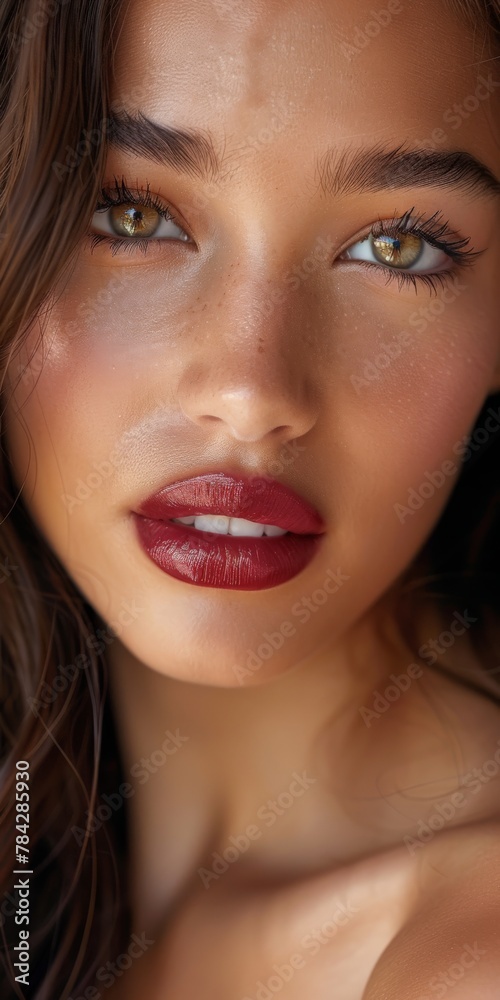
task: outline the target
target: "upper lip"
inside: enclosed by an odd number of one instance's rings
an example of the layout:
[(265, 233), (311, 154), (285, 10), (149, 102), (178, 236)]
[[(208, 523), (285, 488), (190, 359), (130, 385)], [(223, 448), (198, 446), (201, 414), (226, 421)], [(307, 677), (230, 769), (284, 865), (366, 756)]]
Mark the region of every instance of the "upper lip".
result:
[(229, 517), (242, 518), (259, 523), (274, 525), (288, 531), (300, 534), (320, 534), (326, 530), (325, 523), (317, 510), (290, 488), (265, 475), (248, 477), (231, 475), (221, 472), (212, 472), (168, 484), (142, 502), (134, 512), (159, 521), (199, 514), (221, 514)]

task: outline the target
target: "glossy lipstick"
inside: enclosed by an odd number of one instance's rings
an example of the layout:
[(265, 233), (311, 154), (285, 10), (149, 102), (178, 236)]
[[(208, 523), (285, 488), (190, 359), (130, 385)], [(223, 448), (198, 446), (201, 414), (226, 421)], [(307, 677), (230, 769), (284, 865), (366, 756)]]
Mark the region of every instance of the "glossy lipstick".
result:
[[(145, 500), (132, 513), (142, 548), (157, 566), (171, 576), (197, 586), (241, 590), (255, 590), (269, 588), (286, 582), (304, 569), (315, 555), (326, 527), (319, 513), (291, 489), (268, 477), (236, 477), (218, 472), (198, 476), (170, 484)], [(287, 531), (285, 535), (253, 537), (233, 535), (201, 530), (189, 525), (174, 523), (171, 519), (204, 514), (221, 515), (276, 526)]]

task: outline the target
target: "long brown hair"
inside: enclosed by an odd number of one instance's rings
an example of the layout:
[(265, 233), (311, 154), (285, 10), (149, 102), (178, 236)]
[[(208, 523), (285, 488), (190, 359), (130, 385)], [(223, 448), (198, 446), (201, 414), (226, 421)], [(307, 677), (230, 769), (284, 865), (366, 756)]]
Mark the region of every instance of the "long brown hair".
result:
[[(106, 657), (99, 644), (91, 641), (102, 622), (80, 593), (31, 520), (12, 478), (2, 434), (0, 461), (1, 528), (0, 535), (0, 901), (1, 998), (24, 997), (25, 991), (15, 982), (18, 929), (13, 918), (17, 903), (14, 868), (23, 866), (16, 860), (14, 819), (16, 762), (29, 762), (31, 792), (30, 813), (31, 921), (30, 956), (33, 1000), (67, 1000), (95, 984), (97, 970), (126, 950), (131, 923), (126, 886), (127, 829), (125, 808), (119, 809), (105, 823), (98, 820), (103, 793), (116, 791), (123, 777), (113, 716), (107, 694)], [(68, 270), (94, 210), (104, 166), (109, 81), (120, 0), (0, 0), (0, 272), (0, 384), (3, 398), (6, 366), (55, 285)], [(497, 624), (500, 605), (500, 443), (494, 439), (467, 462), (445, 512), (420, 555), (397, 585), (397, 615), (408, 635), (421, 595), (471, 610), (485, 627), (474, 630), (484, 652), (485, 670), (462, 681), (500, 700), (489, 628)], [(500, 38), (500, 0), (447, 0), (473, 23), (486, 27), (496, 46)], [(489, 399), (476, 424), (480, 429), (489, 405), (500, 408), (500, 396)]]
[[(15, 487), (2, 448), (0, 560), (0, 641), (1, 645), (0, 790), (0, 907), (2, 942), (1, 997), (32, 995), (40, 1000), (79, 996), (103, 964), (121, 953), (128, 931), (129, 914), (126, 900), (124, 818), (119, 810), (114, 821), (100, 824), (92, 836), (91, 821), (105, 787), (113, 791), (119, 786), (119, 759), (108, 702), (104, 659), (87, 641), (100, 623), (30, 520)], [(71, 255), (88, 225), (104, 165), (109, 75), (118, 10), (117, 0), (3, 0), (0, 9), (0, 157), (0, 230), (2, 237), (0, 271), (2, 389), (9, 355), (57, 281), (71, 263)], [(30, 991), (15, 982), (19, 927), (15, 924), (17, 868), (14, 821), (16, 762), (30, 763), (30, 923)], [(84, 650), (84, 669), (70, 669)], [(76, 828), (86, 831), (83, 841), (71, 831)], [(58, 692), (52, 701), (46, 691)]]

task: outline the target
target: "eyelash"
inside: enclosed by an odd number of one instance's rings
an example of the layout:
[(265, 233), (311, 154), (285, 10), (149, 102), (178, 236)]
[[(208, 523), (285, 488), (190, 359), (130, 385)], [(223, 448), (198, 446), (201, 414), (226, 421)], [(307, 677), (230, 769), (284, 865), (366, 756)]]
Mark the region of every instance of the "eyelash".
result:
[[(358, 259), (354, 262), (361, 267), (387, 271), (386, 285), (397, 279), (399, 289), (411, 283), (417, 292), (417, 280), (436, 292), (437, 283), (442, 286), (455, 276), (458, 268), (473, 265), (485, 250), (476, 251), (468, 247), (470, 237), (459, 238), (439, 211), (428, 218), (423, 214), (413, 219), (414, 206), (399, 218), (391, 220), (379, 219), (356, 243), (371, 237), (377, 238), (383, 235), (396, 239), (401, 233), (414, 235), (447, 254), (453, 260), (453, 266), (444, 271), (424, 274), (400, 270), (384, 265)], [(102, 187), (95, 211), (103, 211), (126, 202), (154, 209), (165, 221), (171, 221), (185, 230), (185, 226), (179, 223), (169, 206), (151, 194), (148, 182), (145, 189), (130, 190), (124, 179), (119, 183), (116, 177), (114, 187)], [(113, 256), (120, 251), (147, 253), (152, 243), (165, 241), (152, 237), (148, 239), (121, 238), (89, 233), (88, 237), (92, 253), (98, 245), (107, 244)]]
[(427, 219), (424, 213), (417, 217), (413, 216), (414, 206), (398, 218), (393, 220), (379, 220), (362, 236), (355, 242), (359, 242), (371, 236), (376, 239), (382, 235), (396, 239), (401, 233), (413, 235), (424, 240), (433, 247), (446, 253), (453, 260), (453, 266), (444, 271), (425, 274), (416, 272), (400, 271), (382, 264), (374, 264), (368, 261), (356, 260), (356, 264), (364, 267), (387, 271), (387, 284), (397, 279), (399, 288), (411, 282), (417, 292), (417, 281), (421, 281), (435, 292), (438, 283), (443, 287), (445, 283), (455, 276), (458, 268), (472, 265), (486, 251), (468, 248), (470, 237), (459, 237), (444, 218), (441, 212), (437, 211)]
[[(123, 179), (120, 185), (116, 177), (114, 187), (102, 187), (100, 193), (100, 200), (95, 207), (95, 211), (102, 211), (121, 204), (129, 203), (155, 209), (164, 220), (173, 222), (181, 228), (186, 229), (177, 220), (168, 205), (160, 201), (156, 196), (151, 194), (148, 182), (145, 189), (130, 190)], [(154, 242), (165, 242), (165, 240), (152, 237), (148, 239), (123, 239), (119, 237), (114, 238), (106, 235), (88, 233), (92, 253), (97, 245), (104, 243), (108, 245), (113, 256), (119, 251), (132, 252), (139, 250), (146, 254)]]

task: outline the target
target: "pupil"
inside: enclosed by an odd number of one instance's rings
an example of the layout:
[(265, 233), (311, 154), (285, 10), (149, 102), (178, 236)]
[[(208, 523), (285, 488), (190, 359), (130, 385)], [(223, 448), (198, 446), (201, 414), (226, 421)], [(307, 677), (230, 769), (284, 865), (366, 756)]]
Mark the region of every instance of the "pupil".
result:
[(423, 251), (423, 241), (418, 237), (412, 234), (406, 234), (402, 239), (381, 234), (381, 235), (373, 239), (373, 248), (375, 254), (381, 262), (390, 264), (394, 267), (409, 267), (416, 263)]
[(137, 229), (141, 229), (141, 223), (143, 219), (143, 215), (138, 209), (131, 207), (126, 209), (124, 213), (122, 223), (127, 230), (133, 235)]
[(158, 227), (159, 223), (158, 213), (153, 209), (148, 208), (140, 209), (134, 204), (116, 206), (112, 211), (111, 216), (114, 228), (118, 235), (126, 235), (131, 237), (138, 236), (152, 236)]

